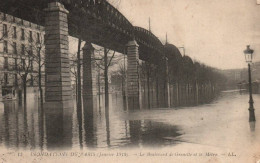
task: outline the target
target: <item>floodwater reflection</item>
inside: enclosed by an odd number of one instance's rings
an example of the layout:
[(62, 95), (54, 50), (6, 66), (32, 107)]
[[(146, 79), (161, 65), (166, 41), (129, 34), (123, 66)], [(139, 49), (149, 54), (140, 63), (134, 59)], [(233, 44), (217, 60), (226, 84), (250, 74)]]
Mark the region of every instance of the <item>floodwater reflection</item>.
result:
[[(90, 97), (83, 97), (83, 101), (84, 115), (84, 122), (85, 140), (86, 145), (88, 148), (92, 148), (96, 147), (96, 127), (96, 118), (95, 118), (97, 113), (96, 110), (97, 112), (96, 102), (92, 101), (94, 100), (93, 97), (89, 98)], [(96, 98), (95, 99), (96, 101)]]
[(87, 149), (98, 148), (108, 148), (150, 146), (158, 146), (170, 144), (175, 144), (165, 137), (177, 137), (181, 135), (178, 132), (178, 127), (144, 119), (134, 120), (128, 119), (128, 116), (133, 113), (126, 111), (126, 106), (120, 96), (111, 95), (109, 108), (104, 109), (103, 101), (95, 103), (99, 105), (91, 105), (88, 99), (84, 98), (82, 107), (77, 107), (70, 109), (64, 109), (58, 108), (54, 110), (44, 109), (42, 107), (38, 107), (38, 101), (34, 99), (25, 106), (21, 105), (16, 101), (5, 102), (3, 111), (1, 111), (0, 116), (1, 125), (0, 130), (0, 145), (8, 148), (49, 150), (64, 149), (72, 149), (76, 148), (80, 149), (89, 148)]
[(46, 109), (45, 112), (46, 131), (46, 135), (47, 143), (46, 141), (47, 149), (61, 149), (59, 148), (66, 149), (70, 149), (72, 146), (72, 109), (67, 109), (57, 108), (54, 110)]
[(130, 142), (126, 145), (135, 147), (138, 146), (156, 146), (156, 147), (168, 145), (177, 143), (179, 141), (175, 141), (173, 140), (178, 140), (178, 137), (182, 134), (178, 133), (178, 129), (179, 130), (177, 126), (173, 126), (164, 124), (162, 123), (149, 121), (133, 120), (134, 121), (129, 121), (129, 126)]
[[(216, 122), (218, 122), (224, 119), (225, 122), (242, 115), (247, 120), (248, 112), (246, 108), (243, 112), (238, 107), (230, 107), (237, 103), (240, 107), (242, 99), (247, 99), (248, 96), (231, 93), (221, 95), (214, 103), (208, 105), (198, 106), (190, 108), (168, 109), (169, 108), (159, 109), (144, 109), (132, 111), (126, 109), (126, 105), (122, 96), (116, 95), (110, 95), (109, 108), (104, 108), (104, 97), (100, 97), (100, 102), (96, 101), (94, 106), (88, 98), (84, 97), (82, 107), (76, 107), (69, 109), (59, 109), (51, 110), (39, 108), (37, 99), (31, 99), (26, 106), (21, 105), (16, 101), (4, 102), (4, 109), (0, 110), (0, 146), (12, 149), (34, 149), (41, 150), (45, 149), (49, 150), (62, 149), (85, 149), (108, 148), (125, 148), (148, 147), (157, 147), (172, 146), (178, 143), (195, 141), (201, 143), (198, 135), (209, 132), (207, 124), (218, 126)], [(258, 125), (251, 123), (246, 123), (246, 130), (240, 133), (247, 133), (248, 135), (252, 134), (257, 138)], [(243, 104), (242, 109), (247, 107), (247, 100)], [(223, 105), (228, 105), (230, 109), (224, 109)], [(222, 142), (216, 141), (216, 145)], [(220, 137), (223, 132), (219, 132)], [(255, 97), (256, 101), (260, 98)], [(233, 130), (226, 130), (231, 132)]]

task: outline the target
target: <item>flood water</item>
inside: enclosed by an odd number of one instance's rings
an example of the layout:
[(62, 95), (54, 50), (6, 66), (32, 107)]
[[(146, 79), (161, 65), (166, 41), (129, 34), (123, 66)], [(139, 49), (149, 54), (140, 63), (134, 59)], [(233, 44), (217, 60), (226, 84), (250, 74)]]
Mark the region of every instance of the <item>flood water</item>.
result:
[[(94, 116), (84, 115), (85, 111), (84, 106), (81, 112), (75, 107), (70, 111), (55, 111), (47, 113), (38, 106), (37, 97), (33, 94), (28, 97), (28, 103), (26, 107), (19, 105), (17, 101), (4, 102), (4, 109), (0, 110), (0, 146), (10, 149), (45, 149), (49, 150), (54, 149), (84, 149), (107, 148), (126, 148), (155, 147), (159, 148), (168, 146), (172, 147), (185, 143), (210, 145), (215, 146), (233, 146), (232, 141), (231, 142), (226, 138), (235, 133), (239, 132), (240, 136), (245, 138), (239, 138), (238, 144), (243, 145), (247, 141), (250, 136), (252, 131), (259, 131), (257, 124), (254, 126), (254, 130), (249, 130), (248, 117), (248, 95), (237, 92), (225, 92), (212, 102), (213, 103), (190, 107), (184, 107), (143, 109), (136, 111), (127, 111), (124, 106), (122, 96), (113, 94), (110, 95), (110, 106), (108, 111), (104, 110), (103, 97), (101, 95), (101, 106), (94, 109)], [(256, 120), (259, 116), (259, 107), (260, 95), (254, 95), (256, 114)]]

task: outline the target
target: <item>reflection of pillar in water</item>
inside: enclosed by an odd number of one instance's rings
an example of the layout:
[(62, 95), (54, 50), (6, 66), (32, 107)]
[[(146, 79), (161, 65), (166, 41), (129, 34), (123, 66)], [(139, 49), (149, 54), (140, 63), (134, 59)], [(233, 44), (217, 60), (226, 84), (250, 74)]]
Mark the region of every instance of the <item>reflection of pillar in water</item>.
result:
[(44, 112), (42, 107), (40, 106), (38, 109), (38, 122), (39, 138), (39, 146), (41, 150), (43, 149), (44, 135)]
[(82, 111), (81, 106), (77, 106), (81, 108), (77, 108), (77, 116), (78, 124), (79, 138), (80, 149), (84, 148), (83, 147), (82, 131)]
[(47, 148), (50, 149), (70, 149), (72, 146), (72, 109), (70, 108), (66, 109), (62, 108), (56, 108), (55, 110), (51, 109), (46, 109), (45, 112), (46, 131), (47, 143)]
[(83, 97), (84, 115), (84, 122), (85, 138), (85, 142), (87, 147), (91, 148), (96, 147), (97, 143), (96, 134), (96, 127), (95, 120), (96, 110), (97, 108), (93, 106), (97, 106), (92, 104), (94, 103), (91, 101), (84, 95)]
[(125, 122), (125, 136), (127, 139), (128, 135), (128, 125), (127, 121), (123, 121)]
[(139, 145), (139, 144), (141, 140), (142, 131), (141, 128), (141, 120), (135, 120), (131, 121), (130, 119), (129, 124), (129, 128), (130, 140), (132, 145)]

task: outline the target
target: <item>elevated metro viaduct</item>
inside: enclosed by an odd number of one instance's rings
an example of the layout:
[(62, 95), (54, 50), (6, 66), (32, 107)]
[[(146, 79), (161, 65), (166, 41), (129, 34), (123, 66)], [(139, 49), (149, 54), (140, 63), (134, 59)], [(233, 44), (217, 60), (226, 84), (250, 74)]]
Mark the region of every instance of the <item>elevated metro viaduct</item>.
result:
[(115, 8), (105, 0), (49, 0), (47, 3), (46, 0), (11, 0), (5, 0), (0, 2), (1, 10), (37, 24), (45, 26), (45, 32), (46, 63), (45, 67), (46, 75), (45, 108), (59, 107), (64, 108), (70, 108), (72, 103), (71, 81), (70, 76), (68, 52), (68, 35), (79, 38), (87, 42), (83, 49), (83, 97), (94, 99), (96, 95), (95, 86), (95, 82), (93, 76), (95, 66), (91, 63), (91, 57), (93, 57), (94, 51), (91, 42), (127, 55), (128, 64), (127, 71), (127, 93), (128, 109), (140, 109), (140, 92), (141, 94), (139, 71), (138, 67), (139, 59), (152, 64), (158, 68), (159, 91), (156, 92), (158, 97), (165, 97), (158, 101), (163, 101), (159, 107), (169, 107), (169, 95), (168, 60), (174, 58), (165, 55), (165, 47), (157, 37), (151, 32), (143, 28), (134, 26)]

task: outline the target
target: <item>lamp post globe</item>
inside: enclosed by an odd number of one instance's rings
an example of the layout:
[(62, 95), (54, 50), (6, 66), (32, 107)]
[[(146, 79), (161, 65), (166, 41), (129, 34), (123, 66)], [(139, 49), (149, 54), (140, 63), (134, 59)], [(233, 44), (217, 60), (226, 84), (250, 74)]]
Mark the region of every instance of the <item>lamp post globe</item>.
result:
[(251, 73), (251, 65), (253, 57), (254, 50), (250, 49), (250, 45), (247, 45), (247, 49), (245, 51), (244, 49), (245, 59), (248, 64), (248, 69), (249, 85), (249, 110), (248, 108), (249, 112), (249, 122), (253, 122), (257, 120), (255, 120), (255, 115), (254, 110), (255, 110), (253, 105), (254, 103), (252, 95), (252, 88)]

